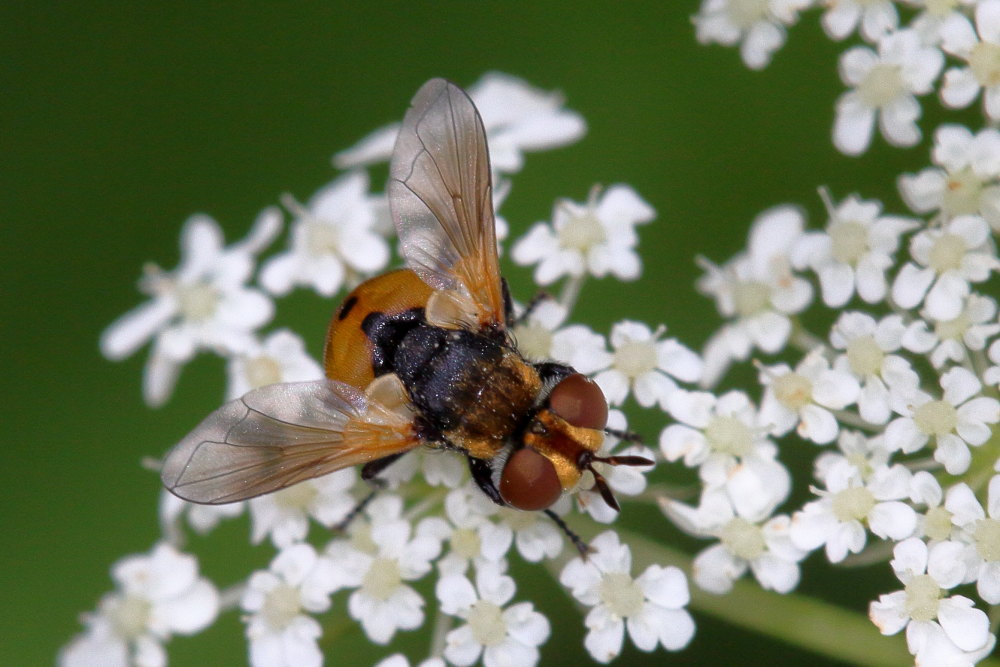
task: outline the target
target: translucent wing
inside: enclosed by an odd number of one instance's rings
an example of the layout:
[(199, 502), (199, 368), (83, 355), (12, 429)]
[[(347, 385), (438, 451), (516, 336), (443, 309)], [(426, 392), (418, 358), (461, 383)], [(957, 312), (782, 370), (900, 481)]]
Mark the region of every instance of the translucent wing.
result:
[(166, 488), (183, 499), (204, 504), (222, 504), (249, 498), (284, 488), (298, 482), (414, 448), (420, 443), (407, 419), (372, 402), (360, 390), (340, 382), (325, 379), (309, 382), (277, 384), (253, 390), (242, 397), (225, 404), (210, 415), (168, 453), (160, 476)]
[(449, 300), (465, 305), (470, 319), (481, 327), (502, 327), (504, 323), (504, 304), (496, 245), (489, 158), (484, 127), (474, 104), (464, 91), (444, 79), (432, 79), (423, 85), (412, 101), (395, 144), (388, 186), (390, 206), (408, 266), (426, 283), (436, 290), (449, 293)]

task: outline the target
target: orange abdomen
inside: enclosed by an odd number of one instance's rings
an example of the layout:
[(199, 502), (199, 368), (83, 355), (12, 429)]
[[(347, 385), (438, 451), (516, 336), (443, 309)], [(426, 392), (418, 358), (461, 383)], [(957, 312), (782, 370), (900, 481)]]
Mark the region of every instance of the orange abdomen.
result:
[(424, 306), (433, 290), (409, 269), (402, 269), (383, 274), (367, 280), (354, 289), (335, 311), (330, 323), (325, 343), (324, 360), (325, 373), (329, 378), (341, 381), (364, 390), (374, 378), (373, 344), (364, 331), (366, 318), (379, 315), (391, 316)]

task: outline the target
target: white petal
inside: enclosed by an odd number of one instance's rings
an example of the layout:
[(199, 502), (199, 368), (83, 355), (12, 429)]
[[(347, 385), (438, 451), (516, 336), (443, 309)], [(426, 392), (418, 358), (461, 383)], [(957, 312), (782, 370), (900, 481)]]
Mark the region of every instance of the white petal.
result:
[(963, 367), (954, 367), (944, 374), (941, 380), (941, 385), (944, 391), (944, 400), (957, 407), (978, 393), (981, 388), (980, 382), (972, 372)]
[(966, 576), (966, 567), (963, 561), (963, 554), (968, 545), (952, 541), (945, 541), (934, 544), (929, 551), (927, 572), (938, 584), (941, 588), (950, 589), (962, 583)]
[(971, 600), (962, 596), (954, 596), (940, 601), (938, 611), (938, 620), (950, 640), (963, 650), (968, 651), (974, 651), (981, 648), (986, 644), (990, 637), (988, 617), (983, 611), (975, 608)]
[(111, 360), (121, 360), (131, 355), (169, 321), (176, 311), (173, 299), (158, 298), (141, 305), (122, 316), (113, 323), (102, 333), (100, 344), (102, 353)]
[(819, 406), (810, 404), (803, 407), (800, 412), (801, 422), (798, 428), (799, 435), (820, 444), (831, 442), (836, 438), (838, 431), (837, 421), (829, 411)]
[(934, 271), (929, 268), (922, 269), (911, 263), (907, 263), (903, 266), (894, 282), (892, 290), (892, 298), (900, 307), (908, 309), (919, 305), (935, 277)]
[(904, 539), (912, 535), (916, 528), (917, 522), (916, 512), (907, 504), (897, 501), (877, 503), (868, 516), (869, 526), (873, 533), (884, 539), (888, 538), (896, 541)]
[(862, 102), (859, 95), (853, 90), (842, 95), (839, 99), (836, 106), (837, 111), (833, 129), (833, 143), (842, 152), (848, 155), (858, 155), (864, 152), (870, 144), (875, 121), (875, 111)]
[(979, 92), (980, 86), (970, 68), (951, 68), (945, 72), (941, 92), (941, 98), (945, 105), (952, 108), (964, 108), (970, 105)]
[(927, 294), (926, 303), (927, 313), (935, 320), (940, 322), (953, 320), (961, 314), (964, 301), (969, 292), (969, 284), (961, 277), (954, 272), (949, 271), (941, 275)]
[(869, 608), (869, 617), (883, 635), (892, 635), (897, 633), (905, 627), (909, 621), (909, 615), (905, 612), (906, 594), (903, 590), (892, 593), (881, 595), (878, 601), (872, 602)]
[(831, 263), (820, 269), (819, 274), (822, 290), (822, 297), (825, 304), (830, 307), (840, 307), (847, 303), (853, 294), (855, 282), (853, 269), (849, 265), (840, 263)]

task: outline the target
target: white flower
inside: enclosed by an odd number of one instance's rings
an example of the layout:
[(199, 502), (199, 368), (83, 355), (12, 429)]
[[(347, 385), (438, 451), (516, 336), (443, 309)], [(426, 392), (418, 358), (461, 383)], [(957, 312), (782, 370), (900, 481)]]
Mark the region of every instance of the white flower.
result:
[(445, 512), (450, 524), (443, 527), (441, 538), (448, 541), (447, 553), (438, 562), (438, 569), (445, 574), (464, 574), (470, 562), (475, 562), (478, 568), (483, 562), (496, 563), (502, 560), (512, 544), (513, 530), (503, 522), (494, 523), (491, 519), (499, 510), (499, 506), (492, 502), (478, 487), (474, 482), (470, 481), (462, 486), (449, 492), (445, 499)]
[(297, 543), (282, 550), (273, 560), (268, 570), (255, 572), (250, 578), (241, 600), (241, 608), (251, 614), (246, 619), (250, 663), (255, 667), (318, 667), (324, 661), (317, 642), (322, 633), (321, 625), (309, 614), (323, 612), (330, 608), (329, 596), (336, 588), (334, 573), (336, 565), (323, 556), (318, 556), (314, 548), (308, 544)]
[(152, 337), (156, 338), (144, 372), (143, 392), (146, 402), (153, 407), (163, 404), (172, 393), (181, 365), (188, 361), (200, 350), (211, 350), (221, 354), (237, 353), (252, 346), (252, 332), (272, 318), (274, 306), (264, 293), (244, 285), (253, 272), (255, 255), (268, 245), (280, 229), (281, 215), (277, 209), (271, 208), (261, 212), (247, 238), (224, 248), (221, 228), (213, 219), (204, 215), (194, 215), (186, 221), (181, 236), (181, 262), (171, 273), (149, 264), (139, 289), (154, 298), (119, 318), (103, 332), (100, 343), (103, 354), (110, 359), (118, 360), (128, 357)]
[(884, 424), (889, 421), (892, 410), (899, 411), (919, 384), (919, 377), (905, 357), (895, 354), (902, 348), (906, 327), (900, 315), (888, 315), (878, 322), (866, 313), (847, 311), (839, 317), (831, 332), (830, 339), (834, 348), (844, 352), (835, 359), (834, 368), (850, 373), (860, 380), (862, 387), (857, 401), (860, 417), (873, 424)]
[(613, 325), (610, 339), (614, 352), (610, 367), (598, 373), (594, 379), (600, 386), (610, 405), (621, 405), (631, 390), (637, 402), (644, 407), (650, 407), (658, 403), (665, 409), (668, 396), (678, 388), (673, 378), (687, 382), (695, 382), (700, 378), (702, 370), (701, 359), (693, 352), (673, 338), (659, 340), (666, 328), (661, 327), (654, 331), (642, 323), (626, 320)]
[(310, 516), (328, 528), (342, 521), (357, 504), (350, 492), (357, 478), (354, 468), (348, 468), (317, 478), (304, 481), (278, 491), (254, 498), (249, 501), (253, 529), (251, 541), (256, 544), (269, 535), (273, 544), (279, 548), (304, 540), (308, 532)]
[(824, 356), (821, 348), (817, 348), (800, 362), (793, 371), (783, 363), (772, 367), (762, 366), (759, 377), (765, 391), (760, 410), (760, 421), (769, 427), (772, 435), (782, 436), (795, 427), (799, 436), (820, 444), (832, 442), (838, 435), (838, 423), (831, 410), (840, 410), (855, 402), (860, 394), (860, 385), (853, 375), (843, 368), (831, 368)]
[(613, 355), (607, 351), (605, 338), (584, 325), (576, 324), (560, 328), (567, 315), (567, 308), (553, 299), (545, 299), (536, 306), (525, 320), (514, 327), (512, 333), (520, 352), (528, 358), (537, 361), (558, 361), (568, 364), (579, 372), (588, 375), (608, 367), (613, 361)]
[(323, 296), (332, 296), (347, 282), (356, 282), (358, 277), (370, 275), (384, 268), (389, 261), (389, 247), (385, 240), (373, 230), (375, 219), (374, 198), (368, 196), (368, 176), (363, 172), (351, 172), (336, 179), (314, 195), (306, 207), (288, 197), (285, 204), (295, 216), (291, 232), (290, 248), (268, 260), (263, 267), (260, 278), (261, 284), (273, 294), (285, 295), (296, 285), (309, 285)]
[(979, 0), (947, 0), (943, 2), (939, 0), (905, 0), (907, 4), (922, 10), (910, 21), (910, 26), (920, 34), (922, 42), (928, 45), (939, 45), (941, 38), (941, 28), (953, 15), (961, 15), (967, 8), (975, 5)]
[(607, 530), (591, 542), (592, 552), (587, 559), (575, 558), (563, 568), (559, 581), (570, 589), (575, 598), (585, 605), (592, 607), (584, 621), (589, 631), (583, 643), (594, 659), (603, 663), (610, 662), (620, 653), (626, 629), (633, 643), (642, 651), (651, 652), (659, 644), (668, 650), (680, 650), (689, 643), (694, 633), (694, 622), (685, 608), (689, 601), (689, 591), (683, 573), (676, 567), (651, 565), (636, 579), (631, 576), (631, 554), (628, 546), (620, 544), (616, 533)]
[(635, 251), (638, 239), (634, 226), (654, 219), (655, 211), (628, 185), (613, 185), (606, 189), (594, 188), (587, 202), (582, 204), (565, 199), (556, 203), (551, 225), (539, 222), (514, 244), (511, 255), (514, 261), (521, 265), (537, 264), (533, 278), (539, 285), (548, 285), (565, 275), (579, 278), (586, 274), (601, 277), (611, 274), (622, 280), (635, 280), (641, 273), (641, 262)]
[[(615, 496), (636, 496), (646, 489), (646, 475), (652, 470), (652, 466), (610, 465), (606, 463), (594, 462), (593, 467), (596, 472), (602, 475)], [(618, 513), (606, 503), (597, 489), (593, 487), (591, 471), (585, 471), (580, 483), (580, 489), (574, 496), (580, 509), (588, 514), (595, 520), (602, 523), (611, 523), (618, 517)], [(621, 442), (619, 438), (608, 434), (597, 454), (601, 457), (613, 456), (639, 456), (654, 462), (655, 458), (652, 450), (644, 446), (634, 444), (616, 451)], [(610, 410), (607, 427), (613, 430), (623, 432), (627, 429), (625, 416), (620, 410)]]
[(968, 350), (979, 351), (984, 349), (988, 340), (1000, 332), (1000, 323), (996, 321), (997, 305), (993, 299), (971, 292), (965, 300), (964, 308), (956, 318), (946, 321), (935, 322), (934, 335), (937, 344), (931, 354), (931, 361), (935, 368), (942, 368), (947, 362), (964, 363), (969, 359)]
[(742, 59), (747, 66), (753, 69), (762, 69), (768, 65), (774, 52), (784, 44), (786, 37), (786, 27), (797, 21), (799, 11), (810, 4), (812, 0), (703, 0), (699, 12), (694, 18), (698, 42), (703, 44), (718, 43), (729, 46), (739, 43)]
[(993, 121), (1000, 119), (1000, 0), (982, 0), (975, 6), (975, 31), (967, 17), (955, 13), (941, 26), (942, 48), (948, 53), (966, 61), (967, 67), (949, 69), (945, 74), (941, 94), (942, 99), (949, 107), (958, 108), (968, 107), (982, 89), (985, 113)]
[(883, 635), (896, 634), (905, 627), (908, 647), (912, 654), (929, 650), (927, 644), (938, 629), (960, 650), (978, 652), (994, 640), (989, 629), (989, 620), (985, 613), (975, 608), (971, 600), (963, 596), (944, 597), (944, 592), (962, 582), (966, 570), (959, 557), (963, 545), (953, 542), (942, 542), (929, 547), (918, 538), (910, 538), (896, 545), (891, 565), (900, 581), (905, 584), (905, 590), (883, 595), (870, 605), (869, 616)]
[(827, 468), (823, 480), (826, 490), (814, 489), (821, 497), (808, 503), (793, 515), (790, 535), (793, 543), (799, 548), (811, 551), (824, 545), (827, 558), (832, 563), (839, 563), (850, 553), (859, 553), (865, 546), (867, 537), (865, 525), (876, 535), (884, 539), (901, 540), (913, 535), (917, 524), (916, 512), (902, 500), (910, 496), (911, 473), (901, 465), (876, 469), (868, 480), (863, 480), (855, 467), (846, 463)]
[(845, 84), (854, 87), (839, 98), (836, 105), (836, 117), (833, 132), (833, 142), (838, 149), (849, 155), (859, 155), (868, 148), (877, 115), (882, 134), (890, 144), (897, 146), (912, 146), (919, 141), (921, 134), (915, 122), (922, 112), (915, 96), (929, 93), (943, 63), (943, 56), (938, 49), (921, 45), (920, 37), (914, 30), (905, 29), (883, 35), (878, 42), (878, 53), (866, 47), (855, 47), (845, 52), (840, 59), (840, 75)]
[(707, 489), (702, 494), (698, 507), (691, 507), (679, 502), (664, 498), (660, 503), (662, 512), (692, 536), (717, 538), (718, 543), (705, 549), (695, 557), (692, 567), (694, 581), (700, 588), (717, 594), (730, 592), (734, 581), (750, 570), (763, 588), (783, 593), (789, 592), (797, 586), (800, 577), (799, 562), (809, 553), (792, 543), (789, 534), (790, 520), (785, 514), (769, 518), (770, 510), (751, 517), (738, 515), (727, 495), (719, 490)]
[(918, 213), (941, 212), (946, 219), (959, 215), (980, 214), (996, 229), (1000, 229), (1000, 184), (996, 183), (1000, 175), (1000, 132), (993, 128), (986, 128), (973, 135), (968, 128), (958, 125), (943, 125), (936, 130), (932, 158), (937, 167), (929, 167), (916, 174), (904, 174), (899, 179), (899, 191), (909, 207)]
[(398, 496), (384, 495), (370, 503), (366, 512), (371, 518), (370, 524), (358, 519), (352, 525), (352, 541), (335, 540), (326, 548), (326, 555), (337, 564), (340, 587), (356, 588), (348, 600), (348, 610), (352, 618), (360, 621), (367, 636), (373, 642), (386, 645), (398, 629), (411, 630), (421, 625), (424, 619), (423, 598), (405, 582), (421, 578), (431, 570), (431, 561), (438, 556), (441, 547), (436, 524), (431, 531), (418, 526), (416, 532), (406, 519), (401, 518), (402, 502)]
[(786, 468), (776, 460), (777, 448), (767, 435), (767, 430), (759, 424), (756, 408), (744, 392), (732, 391), (717, 398), (710, 393), (678, 391), (671, 395), (668, 405), (670, 414), (681, 423), (668, 425), (660, 435), (660, 450), (668, 461), (684, 460), (685, 465), (699, 468), (699, 476), (707, 489), (723, 488), (740, 517), (768, 517), (775, 507), (785, 500), (790, 489), (790, 477)]
[(856, 291), (866, 303), (877, 303), (885, 298), (887, 291), (885, 273), (893, 264), (893, 255), (898, 248), (900, 236), (918, 226), (915, 220), (895, 216), (881, 215), (881, 205), (878, 201), (862, 200), (852, 194), (831, 212), (825, 232), (806, 233), (798, 242), (792, 252), (793, 264), (800, 269), (807, 266), (817, 273), (820, 280), (823, 301), (829, 307), (840, 307), (847, 303)]
[(973, 667), (981, 661), (991, 655), (996, 643), (996, 635), (990, 634), (986, 643), (983, 647), (972, 651), (966, 651), (958, 647), (950, 638), (942, 626), (936, 623), (931, 623), (921, 627), (920, 632), (913, 634), (914, 638), (910, 647), (915, 657), (915, 666), (927, 665), (953, 667)]
[[(563, 324), (568, 314), (567, 308), (553, 298), (542, 297), (541, 301), (534, 304), (530, 312), (524, 317), (524, 308), (515, 303), (515, 312), (519, 314), (517, 324), (510, 330), (518, 349), (526, 358), (536, 361), (554, 360), (553, 347), (555, 334)], [(568, 362), (564, 358), (560, 361)]]
[(323, 369), (306, 351), (301, 337), (287, 329), (281, 329), (270, 334), (261, 342), (254, 342), (248, 349), (230, 357), (227, 366), (229, 379), (226, 401), (240, 397), (252, 389), (281, 382), (292, 382), (312, 380), (323, 377)]
[(801, 235), (805, 223), (802, 211), (786, 204), (768, 210), (758, 216), (751, 227), (747, 251), (733, 258), (722, 267), (718, 267), (703, 259), (701, 263), (708, 273), (698, 281), (698, 290), (714, 298), (719, 312), (730, 321), (708, 341), (703, 355), (705, 367), (701, 385), (713, 386), (733, 360), (746, 360), (755, 347), (772, 354), (784, 346), (791, 332), (790, 315), (803, 311), (812, 299), (811, 283), (791, 271), (790, 251)]
[[(584, 135), (586, 128), (584, 120), (578, 113), (564, 108), (564, 99), (560, 93), (540, 90), (515, 77), (497, 72), (489, 72), (467, 89), (482, 118), (490, 150), (491, 167), (498, 173), (512, 173), (520, 170), (523, 163), (523, 153), (554, 148), (575, 142)], [(379, 129), (363, 139), (354, 146), (335, 155), (334, 163), (339, 169), (387, 161), (391, 155), (400, 124), (396, 123)]]
[(925, 537), (930, 544), (954, 538), (955, 531), (952, 520), (953, 516), (944, 504), (945, 496), (940, 484), (932, 474), (925, 470), (921, 470), (914, 473), (911, 483), (910, 500), (915, 503), (926, 505), (927, 509), (923, 514), (918, 516), (918, 527), (914, 537)]
[(842, 429), (837, 441), (837, 451), (824, 451), (814, 461), (814, 478), (825, 480), (834, 468), (845, 464), (853, 467), (856, 471), (858, 478), (864, 481), (870, 480), (876, 471), (888, 467), (891, 454), (884, 444), (884, 437), (880, 434), (869, 438), (857, 431)]
[(514, 580), (503, 573), (497, 564), (485, 564), (477, 569), (475, 586), (462, 574), (453, 574), (442, 577), (437, 583), (436, 592), (443, 612), (463, 619), (466, 624), (448, 632), (443, 655), (450, 663), (462, 667), (474, 664), (481, 658), (485, 667), (500, 667), (510, 665), (536, 665), (539, 659), (538, 646), (546, 641), (550, 633), (549, 621), (534, 609), (530, 602), (519, 603), (503, 609), (515, 592)]
[[(566, 540), (565, 535), (555, 522), (541, 512), (530, 512), (504, 507), (499, 510), (498, 516), (502, 522), (512, 530), (514, 535), (514, 544), (521, 557), (530, 562), (538, 562), (544, 559), (553, 559), (561, 553)], [(557, 514), (564, 512), (570, 505), (568, 498), (564, 497), (551, 508)]]
[(970, 488), (964, 483), (957, 484), (948, 491), (944, 507), (951, 513), (952, 523), (963, 530), (964, 540), (968, 545), (965, 561), (970, 570), (967, 580), (976, 580), (978, 595), (988, 603), (994, 605), (1000, 603), (1000, 476), (994, 476), (989, 483), (986, 511)]
[(968, 446), (981, 446), (991, 437), (990, 425), (1000, 421), (1000, 400), (979, 395), (981, 384), (974, 374), (962, 367), (955, 367), (944, 373), (940, 380), (944, 396), (936, 400), (922, 391), (917, 391), (911, 398), (911, 403), (900, 417), (890, 422), (885, 431), (885, 442), (891, 451), (901, 451), (907, 454), (918, 451), (933, 437), (936, 442), (934, 457), (950, 474), (957, 475), (966, 471), (972, 458)]
[(198, 577), (198, 565), (194, 556), (180, 553), (167, 543), (159, 543), (147, 554), (126, 557), (113, 566), (112, 576), (120, 589), (103, 597), (97, 612), (83, 617), (88, 629), (62, 650), (59, 657), (61, 667), (163, 667), (168, 663), (162, 644), (174, 634), (190, 635), (199, 632), (213, 622), (218, 612), (219, 602), (217, 590), (208, 580)]
[(860, 33), (867, 42), (876, 42), (884, 33), (896, 30), (899, 17), (892, 0), (828, 0), (825, 4), (829, 7), (822, 17), (822, 25), (828, 36), (835, 40), (843, 40), (860, 25)]
[(963, 300), (970, 292), (970, 283), (987, 281), (992, 271), (1000, 269), (1000, 263), (990, 245), (990, 230), (984, 219), (976, 215), (963, 215), (952, 219), (939, 228), (925, 229), (911, 239), (910, 252), (915, 261), (907, 262), (900, 271), (893, 285), (892, 298), (901, 308), (913, 308), (924, 302), (928, 315), (938, 321), (954, 319), (962, 312)]

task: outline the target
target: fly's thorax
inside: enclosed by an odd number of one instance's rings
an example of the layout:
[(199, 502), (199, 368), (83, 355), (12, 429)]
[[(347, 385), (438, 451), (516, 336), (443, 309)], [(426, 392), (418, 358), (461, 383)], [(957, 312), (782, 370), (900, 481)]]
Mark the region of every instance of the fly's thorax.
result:
[(430, 431), (476, 458), (492, 459), (524, 425), (537, 403), (542, 383), (535, 368), (524, 360), (502, 335), (490, 335), (464, 330), (448, 330), (425, 324), (407, 334), (396, 355), (396, 370), (409, 393), (413, 404)]

